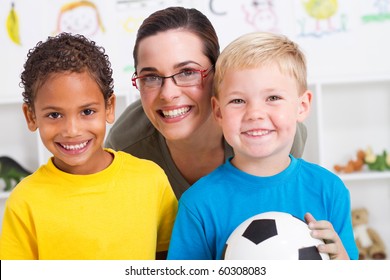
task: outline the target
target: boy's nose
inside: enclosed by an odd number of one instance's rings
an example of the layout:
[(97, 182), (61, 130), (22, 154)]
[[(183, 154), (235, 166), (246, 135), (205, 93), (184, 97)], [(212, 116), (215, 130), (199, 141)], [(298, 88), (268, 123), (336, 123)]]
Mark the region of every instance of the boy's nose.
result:
[(79, 131), (79, 126), (78, 122), (76, 118), (67, 118), (65, 122), (64, 129), (64, 136), (69, 137), (74, 137), (78, 135)]
[(265, 112), (265, 111), (264, 107), (260, 104), (248, 104), (247, 109), (247, 118), (251, 120), (260, 119), (264, 118)]

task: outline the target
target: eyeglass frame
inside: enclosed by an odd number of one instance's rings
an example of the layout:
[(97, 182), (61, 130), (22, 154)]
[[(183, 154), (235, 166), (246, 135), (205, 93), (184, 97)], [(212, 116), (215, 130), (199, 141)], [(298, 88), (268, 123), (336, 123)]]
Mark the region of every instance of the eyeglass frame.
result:
[[(185, 87), (196, 86), (194, 85), (187, 85), (189, 86), (178, 85), (177, 82), (174, 77), (179, 74), (186, 72), (185, 69), (184, 71), (180, 71), (172, 75), (168, 76), (164, 76), (154, 75), (157, 77), (161, 78), (162, 80), (160, 87), (157, 87), (154, 89), (161, 88), (164, 84), (165, 79), (171, 78), (176, 86), (181, 87)], [(203, 79), (207, 77), (210, 72), (214, 67), (214, 65), (211, 65), (209, 68), (205, 69), (197, 69), (191, 70), (189, 71), (195, 72), (199, 72), (201, 75), (201, 79), (203, 82)], [(140, 91), (140, 90), (137, 85), (136, 80), (142, 78), (144, 78), (150, 76), (154, 76), (152, 75), (136, 76), (137, 74), (138, 73), (134, 72), (131, 81), (132, 79), (132, 85), (137, 89)], [(205, 74), (203, 73), (208, 72)]]

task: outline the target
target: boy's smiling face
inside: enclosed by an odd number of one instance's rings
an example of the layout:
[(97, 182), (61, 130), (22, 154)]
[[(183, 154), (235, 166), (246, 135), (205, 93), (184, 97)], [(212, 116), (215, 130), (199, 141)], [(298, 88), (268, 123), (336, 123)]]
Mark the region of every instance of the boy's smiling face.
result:
[(106, 106), (103, 95), (98, 85), (87, 72), (77, 73), (74, 72), (70, 73), (53, 73), (37, 91), (32, 112), (25, 104), (23, 108), (29, 129), (33, 131), (38, 129), (43, 143), (48, 150), (54, 155), (54, 164), (60, 169), (66, 172), (74, 174), (91, 174), (102, 170), (109, 165), (108, 158), (102, 147), (106, 130), (106, 122), (111, 124), (114, 120), (115, 96), (113, 95)]
[(254, 173), (249, 166), (252, 163), (258, 164), (260, 160), (267, 163), (270, 175), (278, 173), (289, 164), (289, 153), (291, 149), (296, 131), (297, 122), (302, 122), (308, 114), (310, 106), (311, 96), (310, 92), (299, 94), (296, 80), (291, 76), (281, 73), (276, 63), (272, 63), (262, 67), (239, 70), (228, 70), (220, 86), (218, 99), (213, 98), (213, 104), (214, 114), (222, 128), (226, 141), (234, 148), (235, 156), (232, 163), (250, 173)]

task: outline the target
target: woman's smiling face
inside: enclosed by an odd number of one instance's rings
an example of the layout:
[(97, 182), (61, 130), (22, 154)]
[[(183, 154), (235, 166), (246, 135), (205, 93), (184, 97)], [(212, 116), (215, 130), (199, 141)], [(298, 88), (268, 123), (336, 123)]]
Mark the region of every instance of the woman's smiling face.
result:
[[(203, 78), (199, 85), (184, 87), (177, 86), (174, 82), (172, 78), (164, 79), (162, 87), (147, 91), (141, 90), (140, 94), (143, 107), (146, 114), (154, 126), (168, 140), (176, 140), (185, 139), (191, 137), (212, 115), (211, 103), (213, 71), (210, 71), (207, 77)], [(141, 41), (139, 47), (137, 71), (138, 76), (152, 75), (163, 76), (170, 76), (185, 70), (204, 70), (208, 69), (212, 66), (208, 58), (204, 55), (203, 50), (204, 47), (199, 37), (189, 31), (181, 30), (169, 30), (145, 38)]]

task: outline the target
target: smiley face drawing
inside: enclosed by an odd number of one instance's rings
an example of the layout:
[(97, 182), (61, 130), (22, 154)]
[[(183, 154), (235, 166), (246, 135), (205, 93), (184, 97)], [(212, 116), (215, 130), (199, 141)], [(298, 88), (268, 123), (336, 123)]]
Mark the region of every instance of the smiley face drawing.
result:
[(99, 14), (98, 10), (95, 4), (89, 1), (77, 1), (75, 2), (71, 2), (66, 4), (61, 7), (57, 21), (57, 33), (66, 32), (76, 34), (82, 34), (87, 37), (91, 37), (100, 31), (104, 32), (105, 31), (101, 20)]

